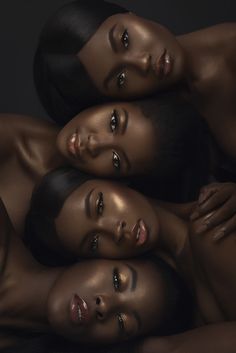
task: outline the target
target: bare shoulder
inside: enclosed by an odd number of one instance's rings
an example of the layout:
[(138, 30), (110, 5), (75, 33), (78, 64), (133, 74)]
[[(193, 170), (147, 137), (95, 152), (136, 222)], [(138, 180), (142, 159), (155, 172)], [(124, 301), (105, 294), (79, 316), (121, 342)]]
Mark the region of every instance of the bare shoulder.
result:
[(234, 299), (236, 295), (236, 233), (232, 233), (218, 242), (214, 241), (213, 237), (215, 229), (213, 229), (202, 234), (197, 234), (196, 229), (199, 221), (195, 221), (190, 224), (190, 230), (189, 235), (194, 261), (201, 270), (208, 283), (224, 314), (227, 319), (236, 320), (236, 304)]

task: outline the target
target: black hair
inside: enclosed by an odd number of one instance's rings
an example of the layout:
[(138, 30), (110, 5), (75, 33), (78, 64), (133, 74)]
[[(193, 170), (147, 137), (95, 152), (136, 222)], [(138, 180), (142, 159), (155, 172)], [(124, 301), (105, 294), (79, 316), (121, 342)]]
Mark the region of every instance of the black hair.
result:
[(105, 353), (121, 353), (126, 352), (135, 353), (135, 352), (140, 340), (147, 336), (163, 336), (180, 333), (188, 329), (191, 329), (193, 324), (193, 299), (191, 294), (181, 277), (166, 262), (154, 255), (143, 255), (137, 260), (140, 261), (151, 262), (161, 273), (165, 286), (165, 305), (168, 309), (162, 315), (161, 324), (153, 329), (148, 335), (141, 336), (129, 341), (116, 344), (94, 346), (93, 342), (90, 344), (82, 344), (69, 341), (63, 337), (53, 334), (37, 334), (26, 336), (28, 335), (21, 335), (17, 331), (15, 337), (20, 339), (17, 341), (20, 342), (13, 347), (0, 350), (1, 353), (31, 353)]
[(104, 98), (95, 87), (86, 71), (80, 61), (77, 54), (104, 21), (109, 17), (115, 14), (127, 12), (127, 10), (120, 6), (100, 0), (78, 0), (67, 4), (60, 8), (48, 21), (44, 27), (40, 36), (39, 41), (34, 60), (34, 79), (38, 94), (44, 107), (50, 116), (62, 126), (67, 122), (81, 110), (95, 103), (102, 102)]
[[(173, 201), (176, 197), (175, 201), (184, 202), (197, 197), (199, 190), (202, 185), (206, 184), (209, 176), (209, 134), (208, 129), (202, 117), (195, 107), (184, 99), (174, 90), (169, 92), (159, 93), (158, 96), (147, 99), (135, 101), (134, 103), (141, 108), (144, 115), (152, 121), (154, 130), (156, 132), (157, 140), (156, 158), (154, 159), (152, 167), (149, 172), (135, 178), (133, 185), (147, 194), (153, 194), (153, 185), (160, 185), (163, 191), (156, 189), (156, 197), (161, 198), (168, 199)], [(152, 190), (147, 190), (150, 185)]]
[(59, 214), (66, 200), (74, 190), (91, 178), (90, 176), (76, 169), (64, 167), (56, 169), (46, 174), (42, 179), (39, 185), (34, 188), (31, 199), (30, 209), (26, 217), (24, 237), (23, 240), (25, 244), (30, 250), (36, 259), (44, 265), (57, 266), (69, 264), (75, 262), (76, 258), (73, 258), (73, 255), (68, 255), (58, 240), (58, 238), (55, 226), (55, 219)]

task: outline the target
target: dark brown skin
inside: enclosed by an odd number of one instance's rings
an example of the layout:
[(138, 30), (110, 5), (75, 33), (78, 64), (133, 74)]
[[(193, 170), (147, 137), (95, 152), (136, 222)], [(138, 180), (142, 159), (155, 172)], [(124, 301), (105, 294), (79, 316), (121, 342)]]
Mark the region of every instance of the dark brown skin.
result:
[[(236, 291), (234, 277), (234, 254), (233, 250), (234, 238), (228, 236), (225, 240), (232, 239), (223, 246), (215, 248), (215, 244), (212, 240), (213, 229), (203, 237), (195, 235), (195, 227), (200, 220), (195, 221), (189, 234), (187, 223), (170, 213), (155, 205), (162, 230), (159, 234), (158, 247), (176, 268), (178, 272), (184, 276), (188, 284), (196, 295), (195, 310), (199, 315), (195, 317), (195, 326), (200, 326), (221, 321), (234, 320), (236, 315), (236, 309), (232, 303)], [(92, 269), (84, 270), (89, 266), (83, 266), (83, 270), (79, 272), (80, 265), (72, 266), (72, 272), (61, 269), (44, 270), (47, 269), (36, 263), (18, 239), (12, 236), (8, 253), (8, 259), (2, 279), (2, 286), (0, 294), (2, 297), (0, 309), (6, 314), (1, 314), (1, 322), (3, 326), (23, 328), (31, 330), (49, 331), (50, 327), (45, 319), (45, 312), (46, 302), (50, 322), (57, 332), (62, 332), (72, 338), (74, 334), (78, 335), (77, 331), (73, 333), (67, 323), (68, 317), (65, 305), (73, 293), (80, 289), (76, 283), (80, 282), (85, 273), (90, 274)], [(12, 315), (15, 310), (19, 313), (21, 307), (21, 315), (9, 318), (9, 309)], [(113, 280), (108, 279), (108, 284), (104, 283), (99, 279), (98, 283), (102, 283), (103, 289)], [(155, 340), (148, 349), (147, 353), (152, 351)], [(125, 278), (126, 274), (121, 268), (121, 278)], [(91, 288), (89, 280), (84, 288)], [(105, 272), (101, 270), (95, 265), (101, 275)], [(175, 345), (181, 341), (177, 335), (176, 341)], [(115, 296), (109, 303), (116, 303)], [(107, 260), (104, 268), (108, 269), (108, 261)], [(148, 287), (144, 283), (145, 276), (142, 280), (143, 286)], [(204, 328), (198, 332), (205, 334)], [(83, 284), (88, 280), (84, 277)], [(123, 301), (127, 294), (122, 295)], [(88, 294), (83, 293), (86, 299)], [(148, 273), (153, 275), (148, 268)], [(140, 297), (142, 304), (144, 299)], [(105, 275), (104, 279), (110, 277)], [(90, 260), (87, 264), (93, 263)], [(114, 263), (119, 267), (118, 262)], [(160, 288), (156, 290), (160, 293)], [(222, 291), (223, 287), (227, 291)], [(29, 281), (32, 285), (28, 286)]]
[[(214, 137), (223, 151), (232, 158), (236, 158), (235, 127), (236, 109), (235, 105), (236, 83), (235, 77), (236, 67), (235, 59), (236, 23), (225, 23), (176, 37), (165, 28), (159, 24), (137, 16), (131, 13), (113, 15), (106, 20), (99, 28), (78, 54), (80, 59), (97, 88), (105, 95), (119, 99), (132, 99), (177, 86), (180, 91), (189, 101), (193, 103), (206, 120)], [(160, 69), (161, 64), (159, 60), (165, 51), (168, 55), (169, 64), (165, 65), (164, 70)], [(94, 66), (94, 58), (96, 58), (96, 66)]]
[[(59, 129), (55, 124), (45, 121), (24, 116), (0, 114), (0, 163), (1, 167), (0, 182), (0, 194), (6, 206), (17, 233), (22, 234), (25, 216), (27, 213), (33, 188), (44, 174), (60, 166), (71, 165), (99, 175), (102, 166), (103, 175), (116, 177), (129, 175), (147, 171), (152, 168), (153, 158), (154, 153), (158, 147), (158, 138), (154, 134), (151, 121), (146, 118), (138, 107), (128, 103), (119, 104), (115, 103), (89, 109), (81, 113), (73, 119), (59, 133)], [(79, 140), (75, 142), (80, 145), (81, 156), (72, 153), (68, 148), (68, 139), (77, 131), (79, 131)], [(112, 120), (114, 109), (118, 112), (118, 122), (116, 125)], [(119, 160), (119, 169), (114, 166), (117, 161), (116, 156)], [(139, 143), (142, 138), (143, 144)], [(88, 123), (83, 125), (83, 121)], [(127, 113), (127, 122), (125, 117)]]
[[(3, 204), (0, 199), (1, 241), (1, 263), (2, 269), (0, 287), (0, 327), (2, 331), (0, 338), (0, 348), (10, 345), (20, 340), (12, 334), (3, 333), (5, 329), (14, 329), (26, 336), (31, 332), (46, 333), (55, 332), (62, 335), (71, 340), (80, 342), (107, 343), (121, 342), (142, 335), (146, 335), (155, 328), (162, 324), (163, 317), (169, 308), (166, 298), (166, 291), (165, 278), (159, 268), (149, 261), (131, 260), (120, 261), (100, 260), (92, 260), (77, 264), (68, 268), (48, 268), (37, 263), (16, 235)], [(76, 314), (72, 314), (72, 301), (75, 295), (80, 296), (86, 303), (88, 309), (86, 322), (78, 320), (76, 308)], [(83, 311), (81, 317), (86, 317)], [(76, 320), (72, 319), (76, 315)]]
[(12, 222), (18, 234), (22, 233), (24, 225), (24, 219), (28, 209), (33, 188), (43, 175), (61, 164), (63, 160), (59, 155), (52, 141), (56, 139), (57, 127), (52, 123), (23, 116), (1, 114), (0, 119), (0, 163), (1, 167), (0, 180), (0, 194), (5, 204)]
[[(201, 352), (234, 353), (236, 342), (235, 334), (236, 330), (235, 317), (236, 312), (235, 301), (236, 286), (235, 267), (235, 216), (228, 204), (232, 206), (235, 202), (235, 184), (228, 183), (222, 184), (215, 183), (203, 189), (199, 199), (199, 203), (192, 217), (194, 219), (191, 223), (189, 235), (184, 248), (180, 255), (178, 260), (180, 271), (185, 277), (190, 286), (194, 289), (198, 308), (200, 322), (208, 325), (178, 335), (160, 338), (150, 338), (141, 343), (137, 350), (140, 353), (153, 353), (160, 350), (163, 353), (194, 353)], [(209, 230), (206, 228), (201, 236), (199, 230), (205, 222), (205, 211), (214, 210), (211, 213), (212, 223), (209, 223)], [(222, 228), (226, 230), (221, 238), (217, 235)], [(219, 224), (213, 216), (218, 213), (218, 220), (222, 219), (222, 224)], [(215, 224), (215, 228), (210, 229)]]

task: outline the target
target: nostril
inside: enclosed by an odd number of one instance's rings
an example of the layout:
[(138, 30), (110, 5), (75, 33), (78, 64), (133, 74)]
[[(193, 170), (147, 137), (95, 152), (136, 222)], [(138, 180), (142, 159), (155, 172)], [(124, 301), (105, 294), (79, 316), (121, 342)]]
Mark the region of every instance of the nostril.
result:
[(97, 297), (96, 300), (96, 304), (99, 305), (100, 305), (101, 301), (100, 297)]
[(121, 225), (122, 229), (126, 227), (126, 222), (124, 221), (123, 220)]

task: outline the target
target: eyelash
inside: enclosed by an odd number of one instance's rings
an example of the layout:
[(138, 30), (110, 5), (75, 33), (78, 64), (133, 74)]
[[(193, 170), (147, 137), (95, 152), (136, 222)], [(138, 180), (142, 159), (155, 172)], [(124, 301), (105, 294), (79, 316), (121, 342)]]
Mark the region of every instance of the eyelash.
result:
[(124, 332), (124, 321), (122, 317), (122, 314), (118, 313), (120, 314), (117, 314), (118, 325), (119, 329), (123, 334)]
[(129, 34), (127, 30), (128, 29), (125, 29), (121, 37), (121, 41), (123, 46), (124, 46), (125, 49), (128, 49), (129, 47)]
[(97, 215), (100, 216), (102, 215), (104, 210), (104, 206), (103, 193), (101, 192), (99, 192), (97, 201), (96, 202), (96, 207)]
[(123, 72), (120, 72), (117, 76), (117, 86), (120, 90), (125, 84), (126, 80), (126, 74), (123, 70)]
[(98, 244), (99, 236), (97, 233), (96, 235), (94, 235), (91, 241), (90, 248), (92, 252), (96, 252), (98, 248)]
[(117, 268), (114, 268), (113, 273), (113, 283), (115, 291), (119, 291), (120, 290), (121, 284), (119, 272)]
[(115, 152), (113, 150), (113, 155), (112, 159), (113, 165), (117, 172), (118, 171), (120, 170), (120, 159), (119, 155)]
[(113, 134), (117, 129), (119, 124), (119, 116), (117, 110), (114, 109), (111, 116), (110, 121), (110, 129)]

